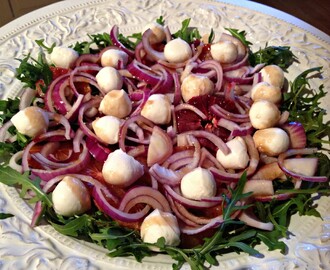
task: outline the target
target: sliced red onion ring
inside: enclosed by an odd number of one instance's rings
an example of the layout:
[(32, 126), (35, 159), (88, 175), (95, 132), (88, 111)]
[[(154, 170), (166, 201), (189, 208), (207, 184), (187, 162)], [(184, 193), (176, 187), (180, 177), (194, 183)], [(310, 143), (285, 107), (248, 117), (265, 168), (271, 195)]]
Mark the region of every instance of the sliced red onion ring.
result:
[(302, 149), (291, 149), (285, 152), (280, 154), (278, 158), (278, 164), (282, 171), (289, 176), (296, 179), (312, 182), (327, 182), (328, 178), (325, 176), (308, 176), (293, 172), (293, 171), (287, 169), (284, 162), (287, 157), (295, 155), (306, 155), (315, 153), (318, 151), (317, 148), (306, 148)]
[(134, 222), (142, 220), (148, 213), (150, 209), (150, 207), (148, 206), (144, 207), (142, 211), (134, 213), (127, 213), (119, 210), (108, 202), (104, 194), (102, 189), (98, 187), (94, 187), (92, 193), (92, 195), (97, 206), (106, 214), (115, 220), (119, 220), (125, 222)]
[(210, 132), (201, 130), (191, 130), (193, 131), (189, 131), (179, 134), (184, 136), (188, 135), (192, 135), (195, 137), (200, 138), (205, 138), (207, 139), (220, 149), (226, 155), (230, 153), (230, 150), (226, 144), (221, 138)]
[(20, 110), (22, 110), (29, 106), (31, 106), (32, 100), (36, 97), (37, 91), (28, 87), (23, 89), (23, 93), (20, 98), (19, 109)]
[(195, 208), (207, 208), (212, 207), (218, 204), (218, 202), (213, 202), (197, 201), (185, 198), (180, 194), (172, 189), (173, 188), (168, 185), (164, 185), (164, 187), (166, 191), (174, 200), (188, 207)]
[(82, 146), (83, 148), (78, 158), (68, 166), (63, 168), (59, 168), (54, 170), (48, 171), (50, 170), (35, 169), (31, 169), (31, 172), (39, 177), (44, 181), (48, 181), (55, 177), (59, 175), (67, 174), (76, 173), (80, 171), (86, 167), (90, 160), (90, 156), (85, 142), (82, 142)]
[(145, 51), (149, 57), (156, 61), (159, 60), (167, 61), (166, 60), (163, 52), (155, 51), (157, 50), (153, 49), (149, 42), (150, 38), (150, 37), (153, 33), (151, 29), (147, 29), (143, 34), (142, 36), (142, 40), (143, 46)]
[(171, 212), (171, 209), (169, 204), (167, 200), (161, 192), (151, 187), (145, 186), (137, 186), (139, 187), (134, 187), (129, 190), (124, 196), (121, 201), (119, 206), (118, 209), (125, 212), (129, 212), (129, 210), (137, 204), (140, 203), (145, 203), (149, 205), (154, 209), (159, 209), (166, 212)]
[(240, 215), (238, 216), (239, 220), (243, 221), (244, 222), (248, 225), (252, 227), (264, 230), (271, 231), (273, 230), (274, 226), (271, 222), (266, 223), (259, 221), (249, 208), (248, 210), (242, 211)]
[(250, 120), (250, 119), (248, 114), (238, 114), (228, 111), (221, 107), (217, 104), (215, 104), (210, 107), (210, 111), (216, 115), (217, 116), (221, 118), (221, 117), (232, 121), (242, 123), (249, 122)]
[(120, 42), (118, 38), (119, 30), (118, 26), (116, 25), (114, 25), (111, 30), (110, 33), (110, 38), (113, 44), (121, 49), (129, 55), (129, 56), (134, 57), (134, 51), (131, 50), (127, 48)]

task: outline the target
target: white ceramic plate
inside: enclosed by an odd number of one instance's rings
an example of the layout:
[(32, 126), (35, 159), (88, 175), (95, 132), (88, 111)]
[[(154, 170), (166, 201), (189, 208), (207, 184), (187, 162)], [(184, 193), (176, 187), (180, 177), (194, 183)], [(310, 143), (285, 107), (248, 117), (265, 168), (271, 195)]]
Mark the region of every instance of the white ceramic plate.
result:
[[(292, 65), (287, 76), (290, 80), (308, 67), (324, 66), (324, 77), (322, 82), (325, 86), (326, 91), (330, 91), (330, 37), (317, 29), (285, 13), (248, 1), (227, 1), (223, 2), (195, 0), (186, 1), (182, 0), (143, 1), (123, 0), (117, 1), (95, 0), (76, 0), (57, 3), (28, 14), (0, 28), (0, 98), (16, 97), (23, 86), (14, 77), (14, 71), (18, 64), (15, 58), (21, 58), (30, 52), (35, 53), (37, 49), (34, 40), (43, 38), (49, 44), (54, 43), (67, 45), (87, 39), (86, 33), (108, 32), (113, 24), (118, 24), (122, 33), (138, 32), (147, 23), (163, 14), (171, 29), (178, 29), (183, 19), (190, 17), (193, 25), (197, 26), (203, 31), (208, 32), (211, 26), (218, 33), (222, 32), (224, 26), (247, 31), (247, 39), (254, 43), (254, 48), (264, 47), (267, 41), (269, 45), (289, 45), (301, 63)], [(99, 247), (58, 234), (50, 225), (40, 226), (32, 230), (29, 225), (33, 210), (20, 198), (16, 190), (0, 184), (0, 213), (14, 213), (15, 217), (0, 221), (0, 269), (160, 269), (171, 269), (171, 259), (164, 255), (145, 259), (142, 264), (130, 258), (117, 258), (111, 259), (106, 256), (106, 251)], [(229, 254), (220, 258), (220, 266), (213, 269), (330, 269), (330, 198), (321, 198), (318, 209), (323, 216), (324, 220), (308, 217), (294, 217), (289, 230), (294, 234), (288, 239), (284, 240), (289, 246), (287, 255), (282, 255), (278, 252), (269, 252), (262, 245), (259, 249), (265, 254), (263, 260), (245, 255)], [(330, 108), (329, 96), (324, 101), (324, 108)], [(188, 265), (182, 269), (189, 269)]]

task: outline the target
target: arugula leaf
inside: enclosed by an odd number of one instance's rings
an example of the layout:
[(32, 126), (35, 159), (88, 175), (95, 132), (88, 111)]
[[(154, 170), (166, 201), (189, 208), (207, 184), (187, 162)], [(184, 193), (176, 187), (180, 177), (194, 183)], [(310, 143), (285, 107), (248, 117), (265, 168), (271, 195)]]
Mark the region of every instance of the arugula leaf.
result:
[(4, 124), (5, 123), (11, 119), (13, 115), (14, 115), (19, 111), (19, 107), (20, 99), (17, 97), (14, 99), (0, 100), (0, 125)]
[(311, 88), (309, 81), (310, 79), (321, 75), (322, 67), (317, 67), (306, 70), (296, 77), (292, 83), (291, 81), (289, 91), (283, 94), (284, 99), (281, 105), (281, 111), (285, 110), (290, 111), (289, 121), (296, 121), (301, 123), (305, 130), (307, 137), (307, 144), (311, 147), (315, 147), (322, 148), (322, 144), (330, 144), (330, 127), (329, 122), (323, 124), (326, 113), (326, 110), (320, 107), (320, 99), (326, 96), (323, 85), (320, 86), (318, 90)]
[(89, 215), (83, 215), (76, 218), (72, 220), (63, 225), (57, 224), (51, 221), (49, 221), (54, 228), (59, 232), (65, 235), (76, 237), (80, 234), (84, 234), (83, 233), (89, 225), (90, 219), (88, 216)]
[(230, 32), (231, 35), (235, 37), (243, 43), (243, 45), (244, 45), (249, 48), (250, 45), (252, 45), (252, 43), (246, 39), (246, 33), (247, 35), (246, 31), (242, 30), (244, 31), (239, 31), (238, 29), (230, 28), (225, 28), (226, 30)]
[(162, 15), (160, 17), (156, 19), (156, 22), (161, 25), (164, 26), (165, 25), (165, 21)]
[(273, 64), (278, 66), (282, 68), (284, 71), (295, 61), (297, 61), (297, 57), (294, 55), (289, 46), (268, 46), (267, 43), (264, 49), (259, 49), (258, 51), (253, 53), (251, 52), (249, 56), (249, 61), (252, 66), (256, 66), (257, 64), (261, 64), (263, 63), (267, 65)]
[(56, 43), (54, 43), (49, 47), (44, 44), (44, 39), (39, 39), (41, 40), (35, 40), (35, 41), (40, 47), (45, 49), (48, 53), (49, 54), (51, 54), (53, 50), (56, 45)]
[(189, 18), (182, 21), (182, 24), (181, 29), (180, 29), (175, 33), (172, 35), (176, 38), (180, 38), (184, 40), (188, 43), (190, 43), (196, 40), (201, 38), (201, 36), (197, 28), (195, 27), (189, 27), (189, 26), (191, 19)]
[(25, 58), (21, 59), (15, 59), (20, 61), (20, 65), (16, 70), (16, 78), (25, 84), (25, 86), (35, 89), (35, 85), (39, 80), (43, 80), (45, 84), (45, 90), (52, 80), (52, 73), (50, 68), (45, 58), (45, 55), (41, 52), (40, 52), (37, 59), (32, 58), (29, 53)]
[(0, 213), (0, 220), (9, 218), (14, 216), (14, 215), (7, 213)]
[(36, 201), (40, 201), (44, 202), (48, 207), (52, 206), (52, 203), (49, 197), (44, 193), (40, 187), (40, 182), (42, 181), (38, 178), (32, 181), (29, 177), (29, 172), (25, 172), (24, 174), (21, 174), (15, 170), (8, 166), (6, 166), (0, 165), (0, 182), (9, 186), (14, 186), (19, 185), (21, 188), (20, 195), (23, 199), (26, 195), (27, 191), (31, 190), (35, 193), (33, 198), (28, 200), (28, 202), (32, 203)]

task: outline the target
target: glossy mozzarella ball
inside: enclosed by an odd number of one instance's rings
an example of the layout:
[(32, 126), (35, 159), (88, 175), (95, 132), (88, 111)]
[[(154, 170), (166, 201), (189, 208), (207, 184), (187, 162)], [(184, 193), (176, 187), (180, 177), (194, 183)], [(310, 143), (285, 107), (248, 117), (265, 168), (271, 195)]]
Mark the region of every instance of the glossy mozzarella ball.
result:
[(185, 175), (182, 179), (180, 184), (182, 195), (186, 198), (194, 200), (199, 200), (205, 198), (212, 197), (216, 195), (216, 183), (212, 174), (209, 170), (198, 167)]
[(41, 134), (46, 132), (49, 124), (49, 120), (48, 115), (44, 110), (36, 106), (30, 106), (20, 111), (14, 115), (11, 119), (11, 121), (18, 131), (24, 135), (26, 135), (33, 138), (34, 137)]
[(126, 52), (120, 50), (114, 49), (109, 49), (102, 54), (101, 59), (101, 64), (103, 67), (108, 66), (110, 66), (114, 68), (119, 68), (121, 64), (124, 68), (125, 67), (128, 61), (128, 56)]
[(226, 155), (219, 149), (217, 152), (216, 157), (223, 167), (227, 169), (245, 169), (248, 164), (249, 160), (249, 156), (248, 154), (246, 145), (244, 140), (240, 137), (235, 137), (235, 138), (231, 140), (226, 143), (231, 152), (230, 153)]
[(171, 120), (171, 103), (169, 99), (166, 95), (160, 94), (152, 94), (148, 99), (141, 111), (141, 115), (152, 121), (153, 123), (158, 124), (168, 124)]
[(140, 232), (143, 242), (148, 243), (156, 243), (159, 238), (164, 237), (166, 245), (175, 246), (179, 245), (180, 241), (180, 231), (177, 219), (173, 214), (159, 210), (160, 209), (156, 209), (147, 216), (144, 220), (141, 225)]
[(164, 28), (165, 27), (156, 22), (152, 22), (152, 23), (147, 24), (144, 28), (142, 32), (144, 32), (149, 29), (151, 29), (152, 33), (152, 34), (149, 39), (149, 43), (152, 44), (160, 43), (165, 40), (166, 36)]
[(281, 100), (282, 96), (281, 89), (278, 87), (270, 84), (266, 82), (260, 82), (253, 86), (251, 90), (251, 99), (254, 101), (263, 100), (267, 100), (275, 104), (278, 104)]
[(201, 75), (189, 74), (182, 82), (181, 87), (181, 91), (182, 97), (185, 102), (188, 102), (192, 97), (204, 95), (211, 94), (214, 92), (214, 84), (208, 77)]
[(260, 153), (263, 153), (269, 156), (276, 156), (285, 151), (288, 150), (290, 141), (289, 137), (285, 131), (283, 129), (274, 127), (275, 128), (269, 128), (256, 131), (253, 136), (253, 139), (256, 147)]
[(54, 47), (52, 52), (50, 55), (50, 59), (53, 64), (58, 67), (64, 68), (68, 68), (72, 67), (74, 63), (77, 59), (79, 56), (78, 52), (77, 52), (71, 48), (65, 47)]
[(120, 90), (113, 90), (107, 93), (103, 98), (101, 102), (99, 107), (99, 111), (106, 115), (111, 115), (119, 118), (123, 118), (127, 116), (131, 112), (132, 108), (132, 103), (127, 93), (122, 89)]
[(96, 80), (98, 84), (102, 91), (106, 93), (110, 92), (111, 90), (120, 89), (122, 88), (123, 84), (123, 80), (121, 75), (115, 68), (111, 67), (104, 67), (97, 73), (96, 78)]
[(257, 129), (263, 129), (275, 126), (278, 122), (280, 118), (280, 112), (277, 106), (273, 103), (269, 101), (265, 100), (261, 100), (254, 102), (251, 107), (249, 113), (250, 120), (253, 127)]
[(219, 41), (219, 42), (212, 44), (210, 50), (211, 55), (213, 59), (220, 62), (220, 63), (227, 64), (234, 62), (237, 58), (238, 54), (238, 50), (236, 45), (233, 42), (229, 41)]
[(270, 65), (263, 67), (260, 72), (261, 72), (262, 78), (263, 81), (280, 88), (280, 89), (283, 87), (284, 83), (284, 73), (282, 69), (279, 66), (275, 65)]
[(191, 58), (192, 56), (192, 51), (190, 45), (185, 41), (180, 38), (176, 38), (168, 42), (165, 46), (164, 51), (164, 55), (166, 60), (171, 63), (180, 63), (185, 61)]
[(58, 184), (54, 190), (52, 194), (53, 207), (56, 213), (60, 215), (67, 216), (79, 215), (87, 211), (91, 208), (91, 202), (89, 193), (86, 187), (80, 179), (70, 176), (65, 176)]
[(98, 118), (92, 122), (92, 126), (96, 136), (104, 142), (108, 144), (114, 144), (118, 143), (119, 137), (119, 133), (121, 122), (119, 118), (112, 116), (104, 116), (100, 118)]
[(104, 164), (102, 170), (102, 174), (105, 180), (108, 184), (124, 186), (128, 186), (133, 183), (144, 174), (144, 168), (142, 164), (141, 164), (131, 156), (124, 152), (120, 149), (118, 149), (113, 152), (109, 154), (107, 159)]

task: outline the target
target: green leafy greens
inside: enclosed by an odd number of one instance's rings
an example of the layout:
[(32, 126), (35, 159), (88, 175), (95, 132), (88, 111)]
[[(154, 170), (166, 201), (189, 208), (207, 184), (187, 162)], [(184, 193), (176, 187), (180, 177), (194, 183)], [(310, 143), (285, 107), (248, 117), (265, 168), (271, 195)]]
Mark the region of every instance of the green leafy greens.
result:
[(310, 86), (310, 80), (321, 75), (322, 67), (315, 67), (307, 70), (298, 75), (292, 83), (290, 83), (290, 90), (283, 94), (284, 99), (281, 105), (281, 111), (286, 110), (290, 112), (289, 121), (297, 121), (303, 124), (307, 137), (309, 147), (316, 147), (321, 148), (323, 144), (330, 144), (330, 127), (329, 122), (323, 124), (326, 113), (326, 110), (320, 107), (320, 102), (321, 98), (325, 97), (326, 93), (323, 85), (319, 86), (318, 91)]

